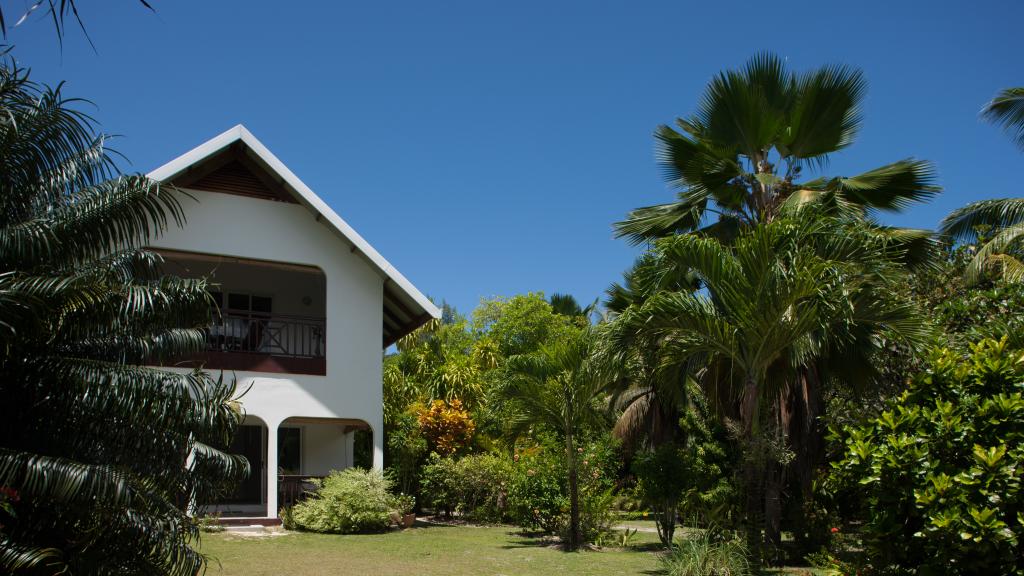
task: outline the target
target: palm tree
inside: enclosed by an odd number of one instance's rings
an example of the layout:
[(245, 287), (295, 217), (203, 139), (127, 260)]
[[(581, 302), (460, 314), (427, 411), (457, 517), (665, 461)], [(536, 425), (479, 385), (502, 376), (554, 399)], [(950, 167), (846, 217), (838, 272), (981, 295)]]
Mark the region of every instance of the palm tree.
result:
[(597, 310), (597, 300), (585, 307), (580, 306), (575, 297), (570, 294), (564, 294), (555, 292), (549, 297), (548, 301), (553, 311), (557, 314), (574, 318), (581, 318), (588, 321)]
[(940, 190), (934, 183), (934, 169), (930, 163), (913, 159), (900, 160), (852, 177), (823, 177), (803, 181), (804, 170), (827, 167), (829, 155), (852, 145), (861, 123), (860, 105), (867, 85), (860, 71), (841, 66), (825, 67), (802, 74), (791, 73), (780, 58), (768, 53), (755, 56), (742, 70), (724, 72), (711, 81), (694, 115), (677, 121), (678, 130), (665, 125), (657, 128), (658, 157), (670, 186), (679, 189), (676, 202), (639, 208), (615, 225), (617, 236), (641, 243), (672, 234), (696, 231), (724, 238), (734, 236), (740, 227), (773, 218), (785, 201), (829, 203), (868, 213), (874, 210), (898, 210), (912, 202), (927, 200)]
[(172, 192), (140, 176), (119, 176), (91, 121), (57, 90), (37, 86), (10, 61), (0, 68), (0, 340), (0, 503), (0, 573), (37, 570), (45, 574), (197, 574), (206, 561), (192, 546), (200, 534), (185, 510), (189, 502), (204, 503), (247, 472), (245, 459), (225, 454), (241, 416), (235, 401), (234, 383), (199, 371), (172, 371), (141, 366), (169, 362), (203, 346), (212, 308), (205, 282), (164, 275), (160, 256), (140, 248), (168, 225), (182, 223), (181, 205)]
[(612, 433), (623, 441), (625, 448), (630, 451), (641, 447), (652, 451), (662, 444), (674, 441), (681, 432), (679, 421), (688, 401), (684, 386), (685, 374), (663, 370), (661, 354), (662, 342), (647, 331), (622, 331), (623, 325), (613, 320), (630, 309), (642, 306), (648, 298), (663, 290), (694, 290), (698, 288), (696, 278), (686, 270), (677, 275), (663, 269), (650, 253), (639, 258), (625, 274), (623, 284), (614, 283), (608, 288), (606, 306), (611, 322), (601, 326), (600, 355), (614, 370), (616, 376), (610, 384), (610, 407), (618, 416)]
[[(739, 232), (733, 241), (687, 234), (659, 240), (652, 254), (666, 275), (694, 274), (702, 289), (662, 290), (650, 296), (642, 305), (629, 307), (615, 320), (617, 337), (631, 338), (638, 332), (661, 340), (663, 364), (701, 381), (708, 395), (725, 415), (737, 420), (736, 434), (745, 452), (744, 476), (748, 540), (755, 551), (760, 551), (762, 527), (769, 545), (778, 546), (782, 461), (790, 448), (786, 441), (786, 408), (803, 386), (799, 375), (823, 363), (862, 365), (882, 334), (919, 346), (929, 333), (913, 306), (898, 296), (900, 250), (860, 224), (827, 217), (821, 210), (806, 208)], [(837, 371), (829, 374), (832, 379), (856, 379), (859, 372)]]
[[(1024, 279), (1024, 265), (1021, 261), (1021, 240), (1024, 236), (1024, 198), (1005, 198), (978, 201), (953, 211), (940, 224), (941, 231), (955, 241), (975, 242), (985, 240), (965, 270), (966, 281), (970, 284), (977, 283), (983, 276), (986, 269), (996, 268), (1005, 281), (1018, 282)], [(1011, 135), (1018, 146), (1024, 149), (1024, 87), (1002, 90), (982, 111), (982, 117), (1002, 127)]]
[(595, 340), (590, 330), (584, 330), (570, 338), (543, 345), (537, 353), (510, 357), (506, 365), (509, 380), (500, 391), (501, 398), (508, 402), (520, 419), (531, 424), (546, 427), (560, 436), (565, 444), (570, 506), (570, 520), (566, 549), (575, 550), (581, 545), (580, 516), (576, 438), (586, 424), (600, 421), (601, 413), (598, 396), (606, 381), (598, 364), (594, 359)]

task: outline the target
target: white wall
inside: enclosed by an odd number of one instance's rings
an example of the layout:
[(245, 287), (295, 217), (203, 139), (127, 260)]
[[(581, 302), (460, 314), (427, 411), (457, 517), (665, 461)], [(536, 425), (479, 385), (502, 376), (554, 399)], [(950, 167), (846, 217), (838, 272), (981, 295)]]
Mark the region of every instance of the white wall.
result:
[[(312, 213), (300, 205), (251, 198), (235, 195), (189, 190), (198, 201), (182, 198), (187, 221), (184, 229), (172, 228), (151, 243), (152, 247), (317, 266), (324, 272), (326, 283), (327, 376), (237, 372), (239, 390), (252, 389), (241, 399), (246, 412), (262, 419), (268, 425), (268, 475), (277, 470), (276, 430), (280, 423), (291, 417), (343, 418), (363, 420), (373, 428), (374, 466), (381, 467), (383, 458), (382, 351), (383, 278), (338, 235), (316, 220)], [(276, 514), (276, 491), (268, 493), (270, 514)]]
[(332, 471), (345, 469), (349, 466), (350, 458), (348, 451), (348, 444), (343, 424), (314, 424), (302, 426), (302, 442), (303, 446), (302, 461), (303, 474), (318, 476), (328, 475)]

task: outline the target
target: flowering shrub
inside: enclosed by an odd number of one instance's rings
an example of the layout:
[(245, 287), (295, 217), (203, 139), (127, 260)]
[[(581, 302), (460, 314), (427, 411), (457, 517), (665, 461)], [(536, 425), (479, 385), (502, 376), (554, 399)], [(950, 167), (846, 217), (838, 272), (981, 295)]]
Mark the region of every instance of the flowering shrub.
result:
[(443, 456), (453, 455), (469, 443), (475, 430), (475, 424), (468, 411), (464, 409), (460, 400), (456, 398), (448, 402), (436, 400), (428, 407), (424, 406), (418, 409), (417, 416), (421, 431), (426, 437), (433, 452)]
[(537, 448), (517, 454), (509, 484), (509, 508), (512, 521), (519, 526), (530, 529), (537, 529), (551, 533), (558, 533), (562, 520), (562, 516), (569, 511), (569, 502), (566, 488), (567, 477), (563, 460), (550, 449)]

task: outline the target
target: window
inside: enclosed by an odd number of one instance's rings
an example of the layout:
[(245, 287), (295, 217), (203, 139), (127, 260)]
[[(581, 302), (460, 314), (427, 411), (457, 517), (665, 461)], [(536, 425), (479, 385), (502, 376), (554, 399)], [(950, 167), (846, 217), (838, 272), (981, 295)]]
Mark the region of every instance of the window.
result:
[(291, 427), (280, 427), (278, 430), (278, 466), (281, 474), (288, 475), (297, 475), (301, 474), (301, 428)]
[(253, 313), (269, 315), (273, 312), (273, 298), (270, 296), (261, 296), (248, 293), (238, 292), (230, 292), (226, 293), (219, 291), (211, 291), (210, 296), (220, 309), (225, 312), (232, 312)]

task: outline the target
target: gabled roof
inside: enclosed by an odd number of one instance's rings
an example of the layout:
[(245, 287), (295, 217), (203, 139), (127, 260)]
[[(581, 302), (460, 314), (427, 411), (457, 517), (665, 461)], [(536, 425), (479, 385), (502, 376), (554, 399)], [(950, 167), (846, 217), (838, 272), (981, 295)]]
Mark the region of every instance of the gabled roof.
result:
[(440, 318), (442, 312), (420, 292), (396, 269), (243, 126), (239, 124), (151, 172), (147, 175), (157, 181), (172, 182), (184, 187), (212, 190), (287, 202), (296, 202), (303, 205), (340, 236), (384, 277), (384, 348), (433, 318)]

